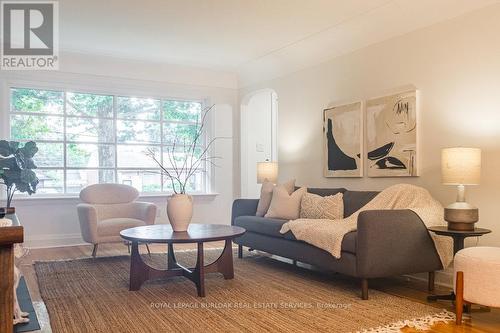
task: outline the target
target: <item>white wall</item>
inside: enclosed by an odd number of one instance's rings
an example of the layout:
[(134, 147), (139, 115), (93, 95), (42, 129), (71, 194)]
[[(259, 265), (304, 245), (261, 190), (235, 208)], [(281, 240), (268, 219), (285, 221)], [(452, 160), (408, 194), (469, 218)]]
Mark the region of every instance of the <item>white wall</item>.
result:
[[(238, 147), (233, 146), (233, 115), (238, 109), (237, 104), (236, 77), (232, 74), (168, 65), (146, 64), (125, 60), (64, 53), (61, 57), (61, 72), (0, 72), (1, 101), (0, 116), (0, 138), (8, 138), (8, 92), (6, 87), (10, 84), (47, 87), (65, 89), (82, 89), (99, 92), (161, 96), (184, 98), (206, 99), (208, 103), (216, 105), (213, 127), (214, 135), (218, 136), (229, 137), (218, 141), (215, 146), (215, 154), (224, 158), (218, 162), (220, 168), (214, 168), (212, 195), (195, 196), (193, 223), (230, 223), (230, 213), (233, 196), (234, 160), (237, 156)], [(35, 195), (29, 198), (15, 197), (13, 204), (25, 229), (25, 246), (32, 247), (60, 246), (82, 243), (76, 211), (77, 197), (60, 199), (44, 198)], [(140, 200), (155, 202), (159, 207), (157, 223), (168, 223), (165, 210), (166, 196), (141, 197)]]
[[(500, 4), (368, 47), (310, 68), (240, 90), (240, 96), (257, 89), (266, 88), (274, 89), (279, 97), (279, 164), (281, 181), (296, 177), (298, 184), (321, 187), (345, 187), (351, 189), (380, 190), (398, 182), (407, 182), (425, 187), (444, 204), (454, 201), (457, 189), (440, 184), (440, 148), (454, 146), (469, 146), (481, 148), (483, 152), (482, 185), (468, 188), (468, 201), (478, 206), (480, 210), (479, 226), (492, 229), (494, 233), (482, 237), (478, 244), (500, 246), (500, 222), (498, 218), (498, 200), (500, 196), (500, 76), (500, 45), (498, 36), (500, 29)], [(420, 125), (421, 178), (366, 178), (357, 179), (323, 178), (322, 173), (322, 109), (337, 102), (359, 100), (382, 95), (408, 86), (413, 85), (420, 89), (421, 103)], [(468, 245), (476, 244), (476, 240), (469, 240)]]

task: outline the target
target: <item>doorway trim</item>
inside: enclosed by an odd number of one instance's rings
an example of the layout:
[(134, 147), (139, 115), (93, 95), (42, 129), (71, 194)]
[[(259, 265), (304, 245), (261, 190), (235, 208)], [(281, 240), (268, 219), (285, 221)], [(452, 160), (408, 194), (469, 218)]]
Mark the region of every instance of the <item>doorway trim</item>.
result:
[(270, 160), (274, 162), (278, 162), (278, 96), (275, 90), (270, 88), (264, 88), (248, 93), (241, 99), (240, 108), (240, 176), (241, 196), (245, 197), (249, 194), (246, 192), (248, 188), (247, 180), (248, 168), (247, 170), (248, 160), (247, 161), (248, 155), (246, 151), (248, 138), (248, 128), (244, 125), (246, 122), (248, 114), (248, 105), (252, 98), (256, 95), (264, 93), (270, 93), (271, 99), (270, 103), (271, 105), (271, 153)]

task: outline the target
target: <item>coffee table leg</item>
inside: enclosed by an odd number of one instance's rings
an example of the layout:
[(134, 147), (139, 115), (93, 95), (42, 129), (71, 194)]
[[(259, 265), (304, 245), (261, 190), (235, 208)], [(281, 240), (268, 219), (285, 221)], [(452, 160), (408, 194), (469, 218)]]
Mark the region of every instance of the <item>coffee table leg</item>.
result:
[(233, 259), (232, 240), (227, 239), (225, 242), (225, 246), (219, 258), (209, 265), (205, 266), (205, 273), (209, 273), (216, 272), (222, 273), (225, 279), (233, 279), (234, 277)]
[(169, 243), (168, 245), (167, 264), (168, 269), (172, 269), (177, 267), (177, 264), (172, 243)]
[(234, 279), (233, 257), (232, 244), (232, 240), (228, 239), (225, 242), (225, 246), (219, 262), (218, 264), (219, 272), (222, 273), (225, 279)]
[(148, 276), (148, 271), (145, 266), (140, 256), (138, 248), (138, 242), (132, 242), (131, 258), (130, 275), (130, 283), (129, 290), (134, 291), (139, 290), (143, 282), (147, 280)]
[(204, 279), (205, 277), (204, 254), (203, 243), (198, 243), (197, 246), (197, 261), (195, 269), (193, 273), (194, 273), (195, 284), (196, 284), (198, 295), (200, 297), (205, 297), (205, 283)]

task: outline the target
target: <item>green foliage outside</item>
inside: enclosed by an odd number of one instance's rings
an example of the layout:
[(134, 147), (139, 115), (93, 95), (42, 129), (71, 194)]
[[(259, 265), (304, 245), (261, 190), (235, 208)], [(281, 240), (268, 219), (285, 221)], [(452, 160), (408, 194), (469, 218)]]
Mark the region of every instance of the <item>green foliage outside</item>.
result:
[(162, 107), (164, 115), (164, 120), (185, 121), (194, 122), (198, 121), (198, 122), (202, 121), (199, 118), (201, 114), (201, 103), (185, 101), (166, 100), (162, 102)]
[(39, 113), (41, 112), (46, 113), (63, 114), (63, 93), (61, 92), (30, 89), (12, 89), (11, 108), (12, 110), (18, 112), (32, 112)]
[(67, 97), (66, 102), (67, 102), (66, 111), (68, 115), (83, 116), (95, 117), (104, 118), (113, 118), (113, 96), (105, 95), (88, 94), (78, 93), (67, 93)]

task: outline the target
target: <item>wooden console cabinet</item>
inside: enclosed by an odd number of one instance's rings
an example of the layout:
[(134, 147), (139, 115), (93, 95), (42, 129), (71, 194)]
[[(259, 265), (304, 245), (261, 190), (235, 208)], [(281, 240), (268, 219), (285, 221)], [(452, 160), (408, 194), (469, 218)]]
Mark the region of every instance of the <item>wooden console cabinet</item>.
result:
[(0, 227), (0, 332), (10, 333), (13, 332), (13, 305), (14, 267), (14, 244), (23, 242), (24, 235), (23, 226), (11, 226), (9, 227)]

